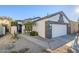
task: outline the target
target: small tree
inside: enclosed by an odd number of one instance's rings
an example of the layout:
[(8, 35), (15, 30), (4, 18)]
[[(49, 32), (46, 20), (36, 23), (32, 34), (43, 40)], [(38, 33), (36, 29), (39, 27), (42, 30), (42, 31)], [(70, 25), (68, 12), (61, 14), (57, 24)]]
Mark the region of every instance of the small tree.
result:
[(25, 32), (26, 30), (29, 34), (32, 30), (34, 25), (37, 25), (35, 23), (31, 21), (28, 21), (24, 23), (25, 27)]
[(14, 21), (11, 21), (11, 26), (16, 26), (18, 24)]

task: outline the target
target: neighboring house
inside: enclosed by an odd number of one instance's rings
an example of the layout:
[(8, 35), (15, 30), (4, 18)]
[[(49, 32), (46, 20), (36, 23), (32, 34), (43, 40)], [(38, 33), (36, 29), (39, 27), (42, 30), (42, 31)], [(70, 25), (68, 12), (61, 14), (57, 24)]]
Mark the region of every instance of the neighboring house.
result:
[(23, 21), (25, 20), (16, 20), (15, 23), (16, 21), (16, 25), (15, 26), (11, 26), (11, 34), (17, 33), (20, 34), (24, 33), (25, 27), (23, 23), (25, 23)]
[(69, 34), (70, 27), (69, 29), (69, 27), (70, 21), (66, 15), (65, 15), (63, 11), (62, 11), (49, 15), (46, 16), (34, 21), (36, 24), (37, 25), (33, 27), (33, 30), (38, 32), (39, 36), (43, 37), (44, 38), (51, 38), (49, 39), (53, 38), (65, 35)]
[(11, 18), (9, 17), (2, 16), (1, 18), (0, 16), (0, 25), (3, 25), (5, 28), (5, 33), (10, 32), (11, 27), (10, 20), (11, 22)]
[(24, 22), (30, 21), (34, 21), (40, 19), (40, 17), (34, 17), (32, 18), (24, 19)]
[(79, 31), (79, 22), (77, 21), (70, 21), (70, 28), (71, 26), (70, 30), (71, 28), (70, 33), (75, 33)]
[(24, 20), (19, 20), (15, 21), (17, 22), (17, 32), (20, 33), (24, 33), (25, 28), (24, 24)]

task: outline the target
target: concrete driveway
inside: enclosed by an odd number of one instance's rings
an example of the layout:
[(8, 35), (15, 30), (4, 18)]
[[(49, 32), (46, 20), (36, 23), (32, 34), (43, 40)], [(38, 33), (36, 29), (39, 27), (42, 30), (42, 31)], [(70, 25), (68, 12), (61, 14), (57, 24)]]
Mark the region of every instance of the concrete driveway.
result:
[(74, 34), (68, 35), (63, 36), (51, 39), (50, 38), (47, 42), (47, 40), (45, 41), (44, 39), (44, 42), (42, 37), (41, 39), (39, 38), (37, 39), (33, 37), (21, 34), (20, 33), (19, 37), (23, 38), (32, 42), (44, 48), (48, 48), (55, 49), (62, 46), (63, 45), (71, 41), (75, 38), (75, 35)]
[(63, 45), (64, 45), (73, 40), (74, 40), (75, 36), (75, 34), (70, 34), (72, 35), (66, 35), (54, 38), (50, 40), (50, 44), (52, 49), (54, 49), (62, 46)]

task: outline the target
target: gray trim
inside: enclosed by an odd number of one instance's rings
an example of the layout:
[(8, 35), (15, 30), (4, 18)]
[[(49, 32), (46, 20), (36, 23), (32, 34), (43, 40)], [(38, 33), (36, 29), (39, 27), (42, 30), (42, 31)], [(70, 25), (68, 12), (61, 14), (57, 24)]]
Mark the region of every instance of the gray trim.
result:
[(67, 34), (71, 34), (71, 25), (69, 24), (67, 24)]
[(66, 18), (70, 23), (70, 20), (63, 11), (62, 13), (65, 18), (66, 16)]
[(64, 23), (63, 16), (64, 15), (60, 14), (58, 22), (60, 23)]
[(49, 25), (50, 23), (49, 22), (45, 22), (45, 38), (51, 39), (52, 37), (52, 29)]
[(50, 24), (69, 24), (67, 23), (61, 22), (49, 21), (45, 21), (48, 22)]
[(69, 18), (65, 15), (63, 11), (58, 12), (47, 16), (46, 16), (34, 21), (35, 22), (48, 18), (49, 18), (58, 14), (62, 14), (65, 18), (66, 16), (66, 19), (70, 22)]

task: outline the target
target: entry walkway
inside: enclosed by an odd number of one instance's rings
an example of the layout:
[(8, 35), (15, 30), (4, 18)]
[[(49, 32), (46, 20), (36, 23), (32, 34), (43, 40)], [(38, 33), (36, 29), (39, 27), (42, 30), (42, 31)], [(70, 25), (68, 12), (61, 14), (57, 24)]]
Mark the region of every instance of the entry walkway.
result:
[[(71, 41), (75, 38), (75, 35), (74, 34), (70, 35), (67, 35), (55, 38), (51, 39), (47, 40), (49, 41), (37, 40), (40, 38), (37, 39), (30, 36), (25, 35), (21, 34), (18, 36), (21, 38), (23, 38), (32, 42), (45, 48), (49, 48), (54, 49), (60, 47), (65, 44)], [(41, 39), (43, 39), (42, 37)]]

